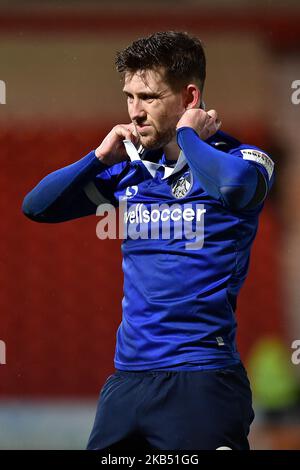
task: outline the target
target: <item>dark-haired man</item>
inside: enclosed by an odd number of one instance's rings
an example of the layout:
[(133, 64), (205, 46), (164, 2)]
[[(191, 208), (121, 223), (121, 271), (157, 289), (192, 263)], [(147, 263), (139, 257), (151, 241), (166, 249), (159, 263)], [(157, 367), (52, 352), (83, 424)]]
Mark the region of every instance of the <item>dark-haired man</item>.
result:
[(254, 146), (242, 144), (232, 137), (219, 130), (220, 124), (216, 111), (205, 112), (201, 107), (205, 70), (205, 57), (201, 42), (185, 33), (162, 32), (138, 40), (117, 55), (116, 67), (124, 78), (124, 90), (127, 100), (130, 123), (116, 125), (96, 150), (77, 162), (46, 177), (25, 198), (23, 208), (26, 215), (40, 222), (57, 222), (95, 213), (97, 206), (104, 202), (116, 206), (126, 204), (124, 215), (128, 233), (122, 245), (124, 278), (123, 317), (118, 331), (115, 359), (116, 372), (108, 378), (101, 391), (95, 422), (88, 444), (89, 449), (123, 449), (146, 448), (174, 450), (231, 448), (236, 449), (249, 449), (247, 437), (253, 417), (250, 386), (235, 344), (236, 323), (235, 318), (236, 298), (247, 273), (251, 246), (258, 226), (258, 217), (273, 180), (273, 163), (269, 156)]

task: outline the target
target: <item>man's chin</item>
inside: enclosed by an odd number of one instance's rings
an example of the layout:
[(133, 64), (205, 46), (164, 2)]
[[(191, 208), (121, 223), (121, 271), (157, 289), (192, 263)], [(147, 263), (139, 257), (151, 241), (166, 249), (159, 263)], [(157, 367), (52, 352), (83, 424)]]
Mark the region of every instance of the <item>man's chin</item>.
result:
[(162, 140), (160, 139), (156, 139), (152, 137), (148, 136), (140, 136), (140, 142), (143, 147), (144, 148), (148, 150), (156, 150), (162, 148), (165, 144), (166, 146), (166, 142), (162, 142)]
[(156, 147), (156, 142), (155, 140), (148, 137), (142, 136), (140, 136), (140, 142), (143, 147), (148, 150), (155, 149)]

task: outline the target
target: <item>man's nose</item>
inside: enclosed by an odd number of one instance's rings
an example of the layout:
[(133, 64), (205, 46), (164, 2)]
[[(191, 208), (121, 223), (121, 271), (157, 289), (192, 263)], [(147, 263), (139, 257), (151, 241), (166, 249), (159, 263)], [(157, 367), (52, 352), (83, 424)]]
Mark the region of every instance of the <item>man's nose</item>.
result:
[(138, 120), (145, 117), (146, 114), (143, 105), (142, 100), (137, 99), (132, 102), (130, 112), (130, 116), (133, 121), (136, 120)]

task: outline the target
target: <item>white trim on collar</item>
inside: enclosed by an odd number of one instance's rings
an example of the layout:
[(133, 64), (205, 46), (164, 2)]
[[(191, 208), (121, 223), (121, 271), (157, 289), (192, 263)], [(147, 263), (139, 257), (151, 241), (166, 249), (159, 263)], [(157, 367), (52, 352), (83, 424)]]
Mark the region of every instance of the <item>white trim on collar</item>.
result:
[(154, 178), (158, 169), (163, 166), (165, 170), (164, 171), (164, 175), (162, 179), (163, 180), (180, 171), (187, 163), (184, 153), (181, 151), (178, 159), (176, 163), (175, 167), (171, 167), (161, 164), (156, 163), (141, 159), (137, 149), (131, 141), (127, 139), (124, 139), (123, 142), (125, 146), (126, 151), (131, 161), (131, 162), (140, 160), (145, 166), (153, 178)]
[(183, 168), (187, 163), (186, 157), (182, 151), (180, 151), (179, 157), (176, 163), (175, 167), (171, 167), (165, 166), (165, 173), (163, 178), (161, 179), (163, 180), (176, 173), (177, 173), (183, 169)]

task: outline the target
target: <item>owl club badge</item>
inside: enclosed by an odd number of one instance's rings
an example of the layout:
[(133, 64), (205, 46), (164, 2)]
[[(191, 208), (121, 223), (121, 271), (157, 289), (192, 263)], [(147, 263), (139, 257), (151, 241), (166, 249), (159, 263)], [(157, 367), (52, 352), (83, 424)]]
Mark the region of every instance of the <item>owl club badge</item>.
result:
[(190, 170), (182, 175), (172, 183), (171, 187), (171, 191), (174, 197), (178, 199), (184, 198), (189, 192), (191, 190), (193, 181), (192, 178), (192, 174)]

